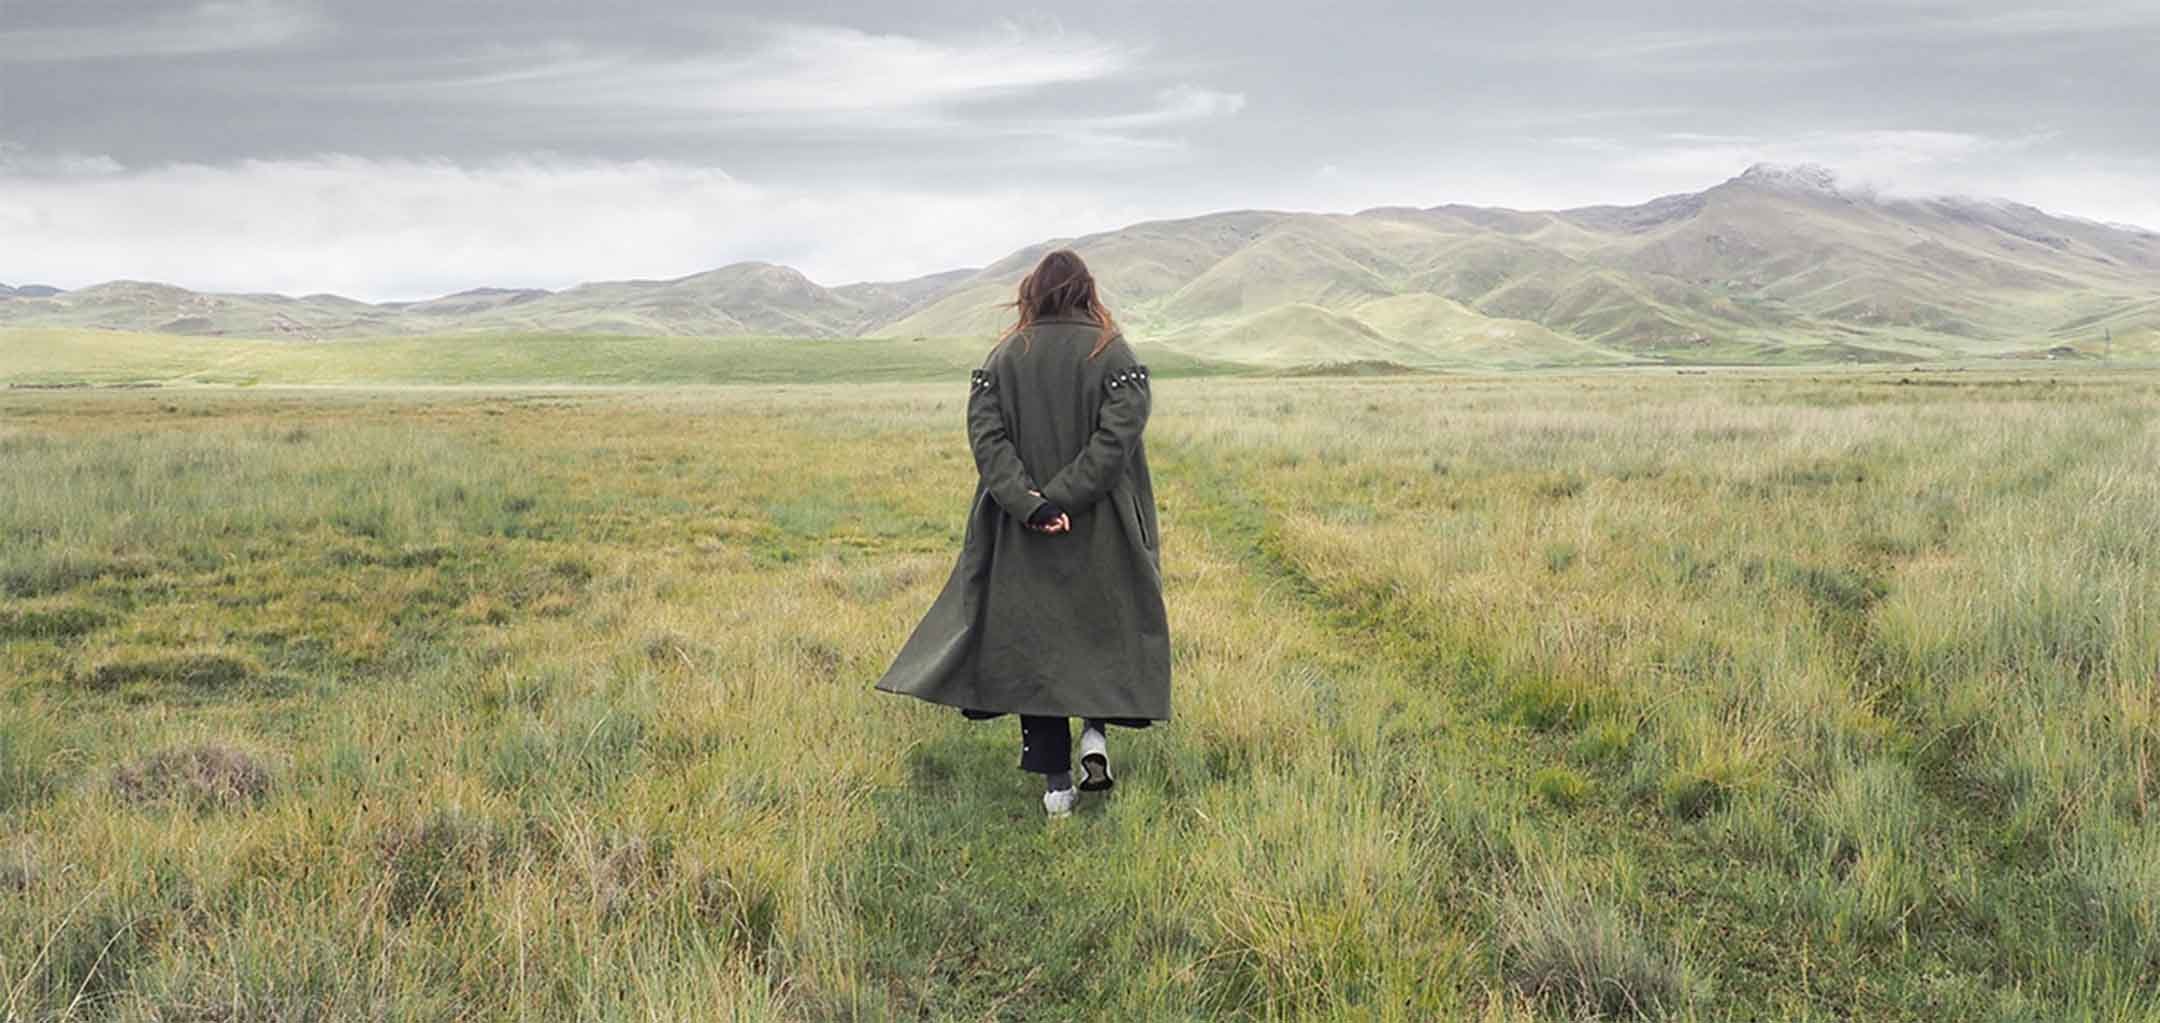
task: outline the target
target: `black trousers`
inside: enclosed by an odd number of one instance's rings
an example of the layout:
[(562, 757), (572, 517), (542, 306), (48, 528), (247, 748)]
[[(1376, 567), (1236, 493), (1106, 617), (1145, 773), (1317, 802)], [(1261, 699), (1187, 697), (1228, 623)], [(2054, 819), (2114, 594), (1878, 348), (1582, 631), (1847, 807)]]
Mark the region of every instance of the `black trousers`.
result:
[[(1072, 766), (1072, 736), (1069, 718), (1023, 715), (1021, 719), (1021, 747), (1020, 766), (1022, 770), (1042, 774), (1070, 773)], [(1104, 727), (1103, 723), (1091, 720), (1088, 725), (1100, 729)]]
[[(1039, 774), (1069, 773), (1072, 768), (1072, 748), (1073, 740), (1069, 717), (1021, 715), (1021, 746), (1020, 769)], [(1087, 719), (1087, 726), (1106, 732), (1109, 725), (1114, 724), (1134, 728), (1147, 728), (1152, 722), (1142, 719)], [(973, 720), (985, 720), (1002, 716), (1001, 712), (963, 710), (961, 714)]]

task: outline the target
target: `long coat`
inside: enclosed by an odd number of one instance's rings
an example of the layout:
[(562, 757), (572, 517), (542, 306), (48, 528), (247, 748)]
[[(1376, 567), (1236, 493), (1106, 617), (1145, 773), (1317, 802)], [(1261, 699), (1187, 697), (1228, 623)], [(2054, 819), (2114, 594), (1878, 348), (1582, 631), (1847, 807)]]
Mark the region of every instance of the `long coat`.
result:
[[(971, 378), (967, 409), (968, 436), (979, 473), (960, 555), (944, 588), (876, 688), (957, 708), (1033, 715), (1168, 720), (1170, 650), (1161, 583), (1155, 503), (1142, 437), (1151, 407), (1149, 374), (1121, 336), (1090, 359), (1100, 328), (1080, 318), (1043, 319), (997, 346)], [(1023, 525), (1047, 498), (1070, 516), (1070, 532), (1044, 535)]]

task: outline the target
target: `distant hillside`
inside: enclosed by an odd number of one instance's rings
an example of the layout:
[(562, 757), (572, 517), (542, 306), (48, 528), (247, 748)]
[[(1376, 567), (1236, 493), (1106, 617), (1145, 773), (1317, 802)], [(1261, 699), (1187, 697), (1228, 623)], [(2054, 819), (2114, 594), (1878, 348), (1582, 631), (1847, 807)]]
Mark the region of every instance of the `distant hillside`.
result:
[(827, 338), (862, 336), (908, 307), (922, 292), (906, 283), (823, 288), (788, 267), (745, 262), (674, 280), (588, 283), (555, 293), (536, 289), (479, 288), (427, 301), (373, 305), (331, 295), (205, 294), (161, 284), (119, 281), (40, 298), (0, 297), (0, 325), (71, 326), (210, 336), (318, 338), (442, 333), (447, 331), (601, 333), (647, 336), (782, 336)]
[(1574, 365), (1655, 361), (1716, 362), (1875, 361), (2032, 355), (2053, 350), (2141, 352), (2160, 348), (2160, 234), (2057, 216), (2013, 202), (1970, 199), (1894, 199), (1842, 188), (1829, 170), (1760, 166), (1708, 190), (1630, 206), (1530, 212), (1451, 205), (1334, 215), (1239, 210), (1033, 245), (979, 270), (956, 270), (907, 281), (825, 287), (784, 266), (745, 262), (674, 280), (591, 283), (558, 292), (485, 288), (422, 302), (372, 305), (332, 296), (220, 295), (123, 280), (70, 292), (0, 286), (0, 325), (89, 327), (197, 335), (311, 338), (485, 332), (804, 337), (985, 337), (1001, 328), (1016, 281), (1048, 248), (1067, 243), (1089, 258), (1130, 333), (1203, 358), (1276, 366), (1372, 361), (1416, 367)]

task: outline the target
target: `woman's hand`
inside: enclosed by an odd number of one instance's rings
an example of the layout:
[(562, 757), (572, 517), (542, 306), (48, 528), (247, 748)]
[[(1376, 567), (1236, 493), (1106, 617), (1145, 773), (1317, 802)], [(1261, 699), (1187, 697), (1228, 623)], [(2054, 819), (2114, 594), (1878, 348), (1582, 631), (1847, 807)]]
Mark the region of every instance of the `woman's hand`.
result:
[[(1053, 535), (1069, 532), (1071, 525), (1069, 514), (1061, 511), (1057, 516), (1039, 525), (1031, 523), (1023, 523), (1027, 528), (1044, 534)], [(1039, 490), (1029, 490), (1030, 495), (1039, 497), (1043, 496)]]

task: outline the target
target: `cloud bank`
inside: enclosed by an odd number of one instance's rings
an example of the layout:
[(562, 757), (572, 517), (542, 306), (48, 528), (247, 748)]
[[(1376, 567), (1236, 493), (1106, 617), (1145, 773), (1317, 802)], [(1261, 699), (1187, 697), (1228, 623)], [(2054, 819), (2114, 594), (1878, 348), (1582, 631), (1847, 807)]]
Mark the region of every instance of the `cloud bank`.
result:
[(0, 280), (78, 285), (117, 277), (155, 277), (194, 287), (335, 290), (369, 298), (407, 298), (483, 284), (552, 286), (583, 279), (674, 275), (753, 257), (796, 265), (826, 282), (906, 276), (987, 261), (1045, 237), (1116, 228), (1137, 219), (1250, 207), (1335, 211), (1454, 202), (1533, 208), (1628, 202), (1707, 187), (1757, 161), (1824, 163), (1881, 192), (2002, 196), (2088, 219), (2160, 226), (2160, 104), (2139, 102), (2160, 89), (2160, 8), (2146, 0), (2059, 4), (1996, 0), (1873, 0), (1825, 7), (1672, 0), (1625, 6), (1570, 0), (1546, 5), (1340, 0), (1323, 12), (1286, 0), (1255, 0), (1230, 15), (1204, 4), (1096, 5), (1027, 13), (995, 0), (916, 5), (840, 0), (807, 9), (781, 0), (651, 0), (634, 5), (522, 0), (514, 11), (434, 0), (71, 0), (7, 5), (0, 38)]
[(828, 283), (912, 276), (930, 270), (978, 264), (1044, 237), (1138, 219), (1151, 212), (1079, 194), (1048, 194), (1032, 189), (956, 195), (857, 188), (786, 189), (748, 184), (715, 170), (667, 162), (501, 161), (473, 167), (449, 162), (325, 157), (290, 161), (251, 160), (228, 165), (176, 164), (132, 172), (95, 160), (73, 160), (74, 173), (55, 174), (0, 167), (0, 280), (75, 287), (114, 278), (158, 280), (206, 290), (330, 292), (375, 301), (428, 297), (483, 284), (556, 288), (587, 280), (675, 277), (746, 259), (786, 263)]
[(31, 64), (135, 58), (182, 57), (272, 49), (292, 45), (322, 34), (329, 24), (318, 9), (292, 0), (208, 0), (177, 11), (155, 13), (91, 31), (56, 27), (0, 30), (0, 60)]

